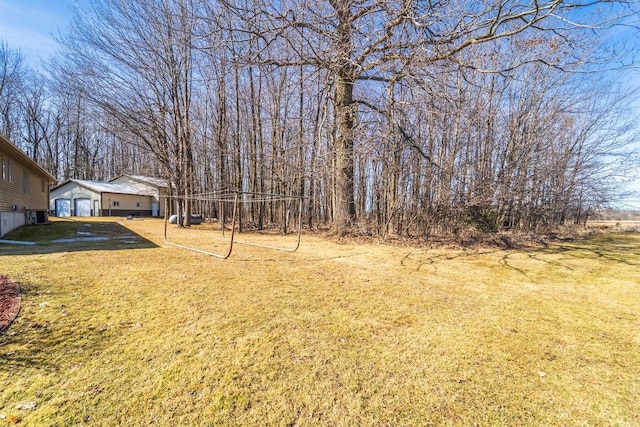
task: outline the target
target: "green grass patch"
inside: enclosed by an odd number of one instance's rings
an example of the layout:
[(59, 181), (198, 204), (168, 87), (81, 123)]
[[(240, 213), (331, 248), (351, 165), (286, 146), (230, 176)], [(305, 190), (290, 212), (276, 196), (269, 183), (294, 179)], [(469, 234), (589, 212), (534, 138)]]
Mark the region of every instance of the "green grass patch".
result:
[(69, 219), (53, 218), (50, 224), (20, 227), (4, 236), (3, 240), (22, 242), (35, 242), (35, 246), (4, 244), (0, 245), (0, 256), (7, 255), (16, 255), (41, 254), (61, 252), (108, 250), (118, 250), (151, 248), (158, 246), (125, 226), (125, 220), (120, 218), (103, 218), (93, 217), (80, 219), (75, 218)]
[[(640, 425), (640, 285), (640, 234), (607, 235), (588, 241), (556, 244), (540, 250), (430, 250), (372, 245), (338, 244), (305, 235), (299, 252), (289, 253), (239, 245), (229, 260), (222, 261), (201, 254), (162, 245), (162, 221), (147, 219), (110, 225), (101, 219), (108, 233), (127, 232), (140, 238), (138, 245), (121, 244), (116, 238), (84, 250), (69, 250), (69, 244), (46, 244), (47, 250), (34, 253), (10, 245), (0, 249), (0, 270), (22, 286), (23, 308), (14, 325), (0, 335), (0, 414), (20, 417), (25, 425), (475, 425)], [(175, 239), (206, 250), (225, 243), (219, 235), (201, 227), (173, 231)], [(275, 236), (243, 235), (241, 239), (257, 243)], [(68, 227), (58, 221), (47, 228)]]
[(50, 241), (74, 235), (77, 231), (81, 231), (86, 222), (59, 218), (53, 218), (51, 223), (42, 225), (32, 226), (24, 226), (10, 232), (3, 237), (2, 239), (20, 241), (30, 241), (40, 243), (50, 242)]

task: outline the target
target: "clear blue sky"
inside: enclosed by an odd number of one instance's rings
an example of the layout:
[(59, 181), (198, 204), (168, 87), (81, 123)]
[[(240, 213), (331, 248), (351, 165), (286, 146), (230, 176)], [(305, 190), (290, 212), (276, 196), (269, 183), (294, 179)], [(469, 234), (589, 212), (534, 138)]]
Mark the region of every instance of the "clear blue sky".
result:
[[(38, 67), (42, 60), (46, 60), (57, 51), (57, 44), (53, 35), (64, 33), (72, 16), (72, 6), (77, 5), (81, 6), (86, 0), (0, 0), (0, 38), (7, 42), (11, 47), (19, 49), (23, 52), (28, 63), (33, 67)], [(623, 202), (623, 206), (640, 209), (640, 178), (629, 184), (629, 188), (637, 192), (634, 196)], [(629, 78), (630, 87), (640, 87), (640, 72), (636, 70), (624, 74)], [(638, 121), (640, 122), (640, 100), (634, 106), (630, 106), (635, 113)], [(640, 41), (638, 41), (638, 48), (634, 49), (640, 56)], [(640, 151), (640, 140), (636, 145)]]
[(39, 65), (41, 59), (47, 59), (57, 51), (57, 44), (53, 36), (60, 32), (64, 32), (72, 16), (71, 7), (79, 0), (0, 0), (0, 38), (7, 42), (12, 48), (21, 50), (30, 65), (35, 67)]

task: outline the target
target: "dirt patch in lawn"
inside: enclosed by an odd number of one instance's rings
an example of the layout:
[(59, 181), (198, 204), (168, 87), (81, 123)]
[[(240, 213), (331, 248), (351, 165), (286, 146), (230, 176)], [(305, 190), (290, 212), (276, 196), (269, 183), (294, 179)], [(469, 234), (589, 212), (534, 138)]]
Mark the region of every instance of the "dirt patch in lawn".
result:
[(7, 277), (0, 275), (0, 332), (8, 327), (18, 315), (20, 308), (20, 295), (18, 286)]

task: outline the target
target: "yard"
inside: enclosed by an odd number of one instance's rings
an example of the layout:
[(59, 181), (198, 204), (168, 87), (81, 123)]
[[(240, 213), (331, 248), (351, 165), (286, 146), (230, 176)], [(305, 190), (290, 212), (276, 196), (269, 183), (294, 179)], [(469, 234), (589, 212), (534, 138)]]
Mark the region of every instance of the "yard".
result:
[[(0, 245), (0, 274), (8, 275), (22, 288), (22, 310), (14, 323), (0, 334), (0, 419), (25, 425), (276, 425), (281, 426), (476, 425), (640, 425), (640, 233), (602, 235), (584, 242), (561, 242), (530, 250), (472, 249), (433, 249), (333, 242), (305, 235), (298, 253), (289, 253), (248, 246), (237, 247), (226, 261), (162, 244), (162, 221), (150, 219), (116, 222), (100, 219), (92, 222), (58, 221), (46, 227), (24, 229), (6, 238), (46, 241), (38, 246)], [(196, 227), (173, 234), (176, 240), (208, 249), (208, 238), (220, 245), (221, 238)], [(80, 237), (80, 241), (51, 242), (68, 236)]]

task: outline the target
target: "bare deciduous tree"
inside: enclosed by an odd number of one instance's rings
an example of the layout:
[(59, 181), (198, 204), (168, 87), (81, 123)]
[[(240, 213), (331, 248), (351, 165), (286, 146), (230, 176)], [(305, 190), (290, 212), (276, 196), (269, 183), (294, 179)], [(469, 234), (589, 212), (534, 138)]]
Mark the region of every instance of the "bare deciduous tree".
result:
[(23, 95), (24, 86), (24, 82), (27, 71), (23, 56), (18, 50), (12, 49), (5, 41), (0, 41), (0, 132), (11, 140), (15, 140), (19, 132), (20, 110), (19, 104)]
[[(619, 93), (594, 97), (607, 83), (588, 78), (606, 57), (597, 50), (595, 37), (631, 11), (623, 3), (499, 2), (488, 4), (459, 1), (440, 3), (371, 0), (309, 1), (144, 0), (136, 2), (94, 0), (86, 11), (80, 11), (55, 72), (58, 85), (43, 99), (36, 84), (20, 101), (28, 119), (17, 128), (36, 147), (36, 155), (63, 177), (111, 177), (119, 173), (144, 170), (169, 177), (181, 195), (210, 191), (215, 188), (305, 195), (306, 224), (331, 226), (338, 235), (356, 228), (381, 235), (426, 236), (439, 232), (456, 233), (469, 226), (489, 231), (507, 228), (532, 230), (569, 221), (582, 221), (593, 207), (606, 202), (611, 189), (601, 184), (633, 133), (622, 115), (611, 114), (626, 101)], [(262, 228), (277, 220), (288, 225), (288, 209), (257, 204), (241, 211), (241, 225)], [(219, 207), (200, 202), (193, 206), (213, 218), (221, 214)], [(605, 19), (590, 13), (611, 6)], [(191, 209), (191, 203), (178, 206), (178, 210)]]
[[(244, 26), (232, 30), (260, 39), (264, 49), (248, 60), (282, 66), (309, 65), (329, 70), (333, 84), (333, 105), (335, 117), (334, 229), (339, 234), (345, 233), (356, 219), (354, 180), (354, 145), (358, 136), (357, 104), (371, 105), (368, 91), (378, 91), (369, 84), (375, 82), (392, 85), (412, 77), (428, 81), (431, 76), (420, 77), (424, 71), (440, 65), (453, 62), (467, 69), (487, 71), (483, 63), (472, 56), (465, 57), (465, 52), (484, 44), (490, 45), (497, 54), (501, 53), (501, 40), (525, 33), (531, 38), (552, 33), (564, 43), (572, 43), (580, 29), (610, 26), (632, 13), (621, 5), (611, 6), (615, 13), (599, 21), (594, 20), (592, 14), (599, 5), (609, 8), (609, 2), (569, 2), (554, 0), (539, 2), (517, 1), (502, 1), (490, 3), (459, 1), (441, 3), (370, 0), (358, 0), (309, 2), (304, 0), (271, 2), (254, 0), (242, 2), (221, 1), (230, 13), (243, 19)], [(528, 63), (538, 62), (560, 67), (568, 57), (556, 58), (547, 51), (532, 49), (519, 60), (502, 63), (494, 71), (510, 71)], [(358, 92), (355, 84), (362, 81), (370, 83)]]

